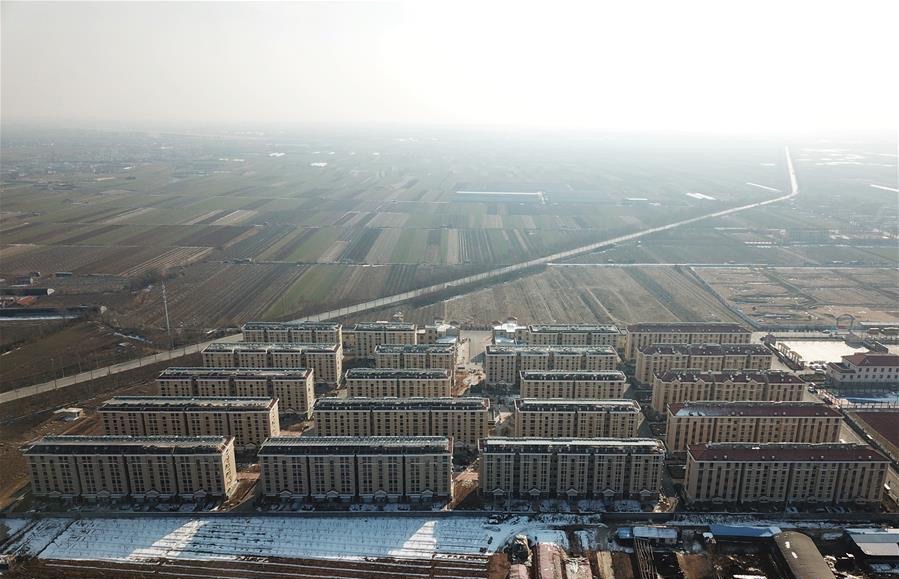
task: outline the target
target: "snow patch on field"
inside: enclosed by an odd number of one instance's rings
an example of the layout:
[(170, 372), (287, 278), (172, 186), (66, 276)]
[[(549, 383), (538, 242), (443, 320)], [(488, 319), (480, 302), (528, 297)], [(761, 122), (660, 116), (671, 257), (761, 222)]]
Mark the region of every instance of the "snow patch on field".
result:
[(695, 199), (704, 200), (717, 200), (713, 197), (701, 193), (691, 192), (687, 192), (686, 195)]
[[(73, 560), (146, 561), (161, 559), (210, 560), (234, 560), (244, 557), (268, 557), (361, 560), (368, 557), (427, 558), (433, 555), (444, 557), (488, 554), (497, 551), (511, 536), (547, 528), (547, 523), (518, 517), (492, 525), (484, 517), (388, 517), (326, 517), (304, 518), (294, 517), (162, 518), (103, 518), (75, 520), (67, 529), (63, 526), (70, 521), (63, 519), (54, 520), (60, 525), (38, 534), (46, 547), (37, 550), (44, 559)], [(53, 519), (41, 521), (52, 525)]]

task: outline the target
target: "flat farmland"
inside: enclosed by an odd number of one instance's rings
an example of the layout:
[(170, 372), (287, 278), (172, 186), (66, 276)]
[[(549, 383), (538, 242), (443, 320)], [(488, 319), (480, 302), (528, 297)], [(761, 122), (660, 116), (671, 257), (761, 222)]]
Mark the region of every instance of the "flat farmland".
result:
[(899, 323), (899, 270), (888, 268), (776, 268), (694, 268), (695, 272), (732, 306), (762, 325), (833, 326), (839, 316), (849, 313), (859, 321), (889, 324)]
[(401, 306), (368, 313), (362, 319), (383, 319), (395, 310), (403, 311), (406, 321), (429, 323), (436, 317), (474, 325), (480, 325), (514, 316), (522, 323), (552, 322), (597, 323), (615, 323), (624, 324), (650, 320), (657, 321), (738, 321), (737, 316), (724, 307), (696, 280), (688, 269), (662, 266), (632, 267), (575, 266), (550, 266), (542, 272), (431, 304), (419, 306)]

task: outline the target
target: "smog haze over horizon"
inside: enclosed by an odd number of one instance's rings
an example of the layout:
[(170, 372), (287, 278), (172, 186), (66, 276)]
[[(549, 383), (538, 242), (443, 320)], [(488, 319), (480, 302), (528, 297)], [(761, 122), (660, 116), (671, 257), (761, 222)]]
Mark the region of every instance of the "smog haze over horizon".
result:
[(888, 2), (835, 3), (724, 3), (691, 1), (634, 5), (573, 3), (358, 3), (2, 2), (2, 120), (7, 127), (25, 124), (101, 129), (165, 129), (191, 127), (309, 126), (430, 126), (470, 128), (731, 133), (871, 129), (895, 131), (899, 81), (893, 70), (895, 6)]

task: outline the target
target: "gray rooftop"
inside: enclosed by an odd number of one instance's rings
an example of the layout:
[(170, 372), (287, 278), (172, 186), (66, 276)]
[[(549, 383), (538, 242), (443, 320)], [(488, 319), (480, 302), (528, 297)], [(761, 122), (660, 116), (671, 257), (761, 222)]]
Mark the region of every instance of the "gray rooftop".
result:
[(254, 379), (267, 378), (296, 379), (306, 379), (311, 370), (303, 368), (217, 368), (195, 367), (170, 367), (160, 373), (157, 379), (181, 379), (192, 377), (215, 379), (216, 378), (250, 378)]
[(175, 397), (153, 396), (149, 397), (137, 396), (118, 396), (106, 401), (98, 408), (98, 412), (111, 411), (146, 412), (172, 411), (191, 412), (253, 412), (268, 411), (274, 407), (276, 400), (266, 397)]
[(530, 412), (564, 411), (591, 412), (616, 412), (639, 413), (642, 409), (636, 400), (628, 399), (517, 399), (514, 404), (519, 411)]
[(652, 454), (665, 454), (665, 447), (661, 440), (649, 438), (554, 438), (550, 439), (523, 437), (489, 437), (481, 440), (480, 445), (481, 449), (487, 452), (564, 452), (606, 454), (627, 454), (631, 453)]
[(258, 456), (291, 454), (295, 455), (330, 455), (353, 454), (416, 454), (447, 453), (451, 452), (451, 443), (449, 437), (405, 436), (362, 437), (328, 437), (302, 436), (288, 437), (283, 436), (268, 438), (260, 447)]
[(383, 353), (453, 353), (455, 349), (455, 344), (383, 344), (375, 347), (374, 354)]
[(576, 381), (626, 381), (626, 376), (623, 372), (615, 370), (603, 371), (591, 371), (587, 370), (575, 371), (559, 370), (531, 371), (520, 371), (520, 376), (522, 380), (542, 380), (565, 381), (575, 380)]
[(377, 322), (364, 322), (356, 323), (353, 327), (353, 331), (414, 331), (416, 327), (415, 323), (393, 322), (388, 322), (381, 321)]
[(339, 345), (331, 343), (278, 343), (256, 342), (234, 342), (230, 343), (222, 342), (216, 342), (206, 347), (202, 352), (224, 352), (255, 351), (259, 352), (276, 351), (281, 352), (288, 351), (304, 353), (305, 352), (313, 352), (332, 353), (337, 351)]
[(305, 321), (301, 322), (275, 322), (251, 321), (244, 324), (243, 329), (302, 329), (325, 330), (336, 330), (341, 328), (340, 323), (322, 321), (322, 322)]
[(662, 354), (673, 354), (695, 356), (749, 355), (765, 355), (774, 356), (773, 352), (766, 346), (761, 344), (654, 344), (639, 348), (639, 352), (645, 355)]
[(637, 323), (628, 325), (626, 330), (630, 333), (638, 332), (651, 333), (705, 333), (709, 334), (720, 333), (732, 333), (747, 334), (752, 332), (750, 330), (738, 324), (732, 323), (712, 323), (700, 322), (696, 323), (686, 322), (676, 322), (672, 323)]
[(125, 436), (47, 436), (27, 445), (23, 450), (23, 454), (191, 454), (221, 453), (233, 437), (220, 436), (196, 436), (186, 437), (152, 436), (137, 437)]
[(486, 354), (513, 354), (517, 353), (526, 354), (555, 354), (592, 355), (617, 355), (616, 349), (611, 346), (596, 345), (580, 346), (558, 345), (537, 345), (515, 344), (491, 344), (486, 346)]
[(449, 371), (443, 368), (422, 369), (368, 368), (352, 368), (346, 371), (346, 380), (355, 379), (450, 379)]
[(375, 410), (388, 410), (407, 411), (411, 410), (458, 411), (466, 410), (486, 412), (489, 408), (489, 399), (485, 398), (467, 397), (458, 398), (448, 397), (373, 398), (348, 398), (344, 399), (328, 397), (326, 398), (318, 398), (315, 403), (314, 411), (352, 411)]

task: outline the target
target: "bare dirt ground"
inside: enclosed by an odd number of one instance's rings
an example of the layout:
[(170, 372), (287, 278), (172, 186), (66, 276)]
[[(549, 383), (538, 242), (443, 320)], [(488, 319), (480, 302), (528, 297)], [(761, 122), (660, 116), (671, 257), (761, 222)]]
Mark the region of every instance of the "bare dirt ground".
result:
[(55, 378), (103, 367), (158, 351), (152, 339), (123, 330), (119, 331), (100, 321), (80, 320), (63, 325), (51, 322), (46, 327), (29, 325), (20, 328), (17, 323), (0, 325), (0, 333), (3, 337), (5, 351), (0, 357), (0, 391), (51, 380)]
[(610, 323), (626, 324), (641, 321), (738, 321), (735, 315), (719, 303), (715, 297), (698, 283), (687, 270), (675, 267), (632, 267), (626, 268), (586, 266), (551, 266), (542, 272), (468, 293), (433, 304), (403, 305), (363, 314), (359, 319), (387, 319), (394, 311), (403, 311), (406, 321), (426, 324), (440, 317), (478, 328), (514, 315), (521, 323), (551, 322)]
[(737, 268), (694, 268), (695, 272), (732, 306), (762, 324), (791, 325), (801, 326), (816, 325), (832, 326), (840, 315), (849, 314), (858, 320), (888, 325), (899, 324), (899, 272), (889, 268), (834, 268), (826, 269), (792, 268), (741, 267)]

